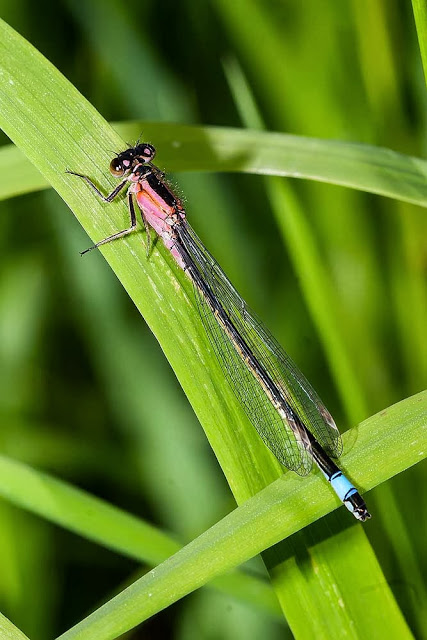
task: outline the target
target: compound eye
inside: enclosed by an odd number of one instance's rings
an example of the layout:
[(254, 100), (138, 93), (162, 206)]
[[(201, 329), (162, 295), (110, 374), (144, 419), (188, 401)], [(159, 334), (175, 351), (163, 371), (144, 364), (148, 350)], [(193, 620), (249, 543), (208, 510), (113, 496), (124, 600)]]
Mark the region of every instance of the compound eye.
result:
[(156, 153), (156, 152), (155, 148), (151, 145), (146, 143), (147, 144), (144, 144), (138, 145), (136, 155), (140, 158), (147, 162), (151, 161), (154, 157)]
[(125, 171), (122, 161), (119, 157), (113, 159), (110, 163), (110, 167), (109, 167), (111, 174), (117, 177), (120, 177), (124, 175)]

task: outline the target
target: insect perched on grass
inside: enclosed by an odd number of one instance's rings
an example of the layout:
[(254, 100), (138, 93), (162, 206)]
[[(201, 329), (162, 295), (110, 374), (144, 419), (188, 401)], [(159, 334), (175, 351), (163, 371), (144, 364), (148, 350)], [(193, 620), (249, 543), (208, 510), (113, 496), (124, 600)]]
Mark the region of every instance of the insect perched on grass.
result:
[(310, 384), (269, 332), (241, 298), (220, 267), (187, 222), (183, 205), (164, 180), (164, 174), (152, 163), (156, 152), (154, 147), (147, 143), (137, 144), (116, 155), (110, 163), (110, 172), (122, 180), (109, 195), (104, 196), (88, 176), (68, 171), (84, 180), (103, 201), (110, 202), (128, 185), (127, 195), (131, 226), (102, 240), (81, 254), (133, 232), (136, 228), (135, 199), (139, 208), (146, 231), (152, 227), (193, 283), (200, 316), (222, 368), (234, 391), (263, 441), (283, 465), (301, 475), (309, 472), (314, 461), (345, 505), (358, 520), (365, 521), (370, 515), (360, 494), (331, 459), (340, 455), (342, 448), (340, 435), (333, 419)]

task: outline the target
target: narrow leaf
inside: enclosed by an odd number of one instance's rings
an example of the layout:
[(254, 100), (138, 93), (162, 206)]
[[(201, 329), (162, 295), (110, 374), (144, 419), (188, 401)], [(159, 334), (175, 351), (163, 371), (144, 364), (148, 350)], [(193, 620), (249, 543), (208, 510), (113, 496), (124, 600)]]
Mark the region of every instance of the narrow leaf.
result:
[[(423, 159), (404, 155), (389, 149), (368, 145), (304, 137), (287, 134), (219, 127), (195, 126), (167, 123), (134, 122), (130, 123), (117, 123), (112, 126), (124, 139), (135, 140), (143, 130), (145, 139), (156, 142), (160, 149), (159, 162), (171, 171), (195, 171), (236, 172), (282, 176), (305, 179), (345, 186), (414, 203), (423, 206), (427, 206), (427, 162)], [(0, 165), (2, 180), (0, 187), (0, 199), (47, 188), (51, 186), (17, 149), (7, 146), (0, 150)], [(103, 144), (101, 139), (96, 144)]]
[(0, 637), (4, 640), (28, 640), (27, 636), (22, 633), (18, 628), (13, 625), (11, 621), (0, 613)]
[[(111, 505), (102, 500), (68, 484), (19, 462), (0, 455), (0, 496), (14, 504), (95, 542), (126, 556), (147, 564), (154, 565), (161, 562), (180, 549), (180, 544), (168, 535), (142, 520)], [(261, 580), (242, 572), (234, 572), (217, 579), (212, 586), (218, 590), (238, 598), (260, 608), (271, 615), (277, 616), (279, 612), (276, 600), (270, 586)]]
[(425, 79), (427, 83), (427, 6), (425, 0), (412, 0), (412, 4), (414, 13), (415, 20), (423, 67)]
[[(61, 640), (112, 640), (200, 586), (221, 572), (228, 570), (297, 531), (339, 503), (318, 473), (303, 479), (288, 473), (248, 501), (165, 562), (132, 585), (70, 630), (60, 636)], [(369, 489), (427, 457), (427, 392), (423, 392), (388, 408), (361, 423), (358, 428), (345, 433), (346, 450), (353, 440), (354, 447), (342, 460), (359, 476), (364, 478), (365, 488)], [(354, 637), (363, 637), (364, 622), (369, 621), (370, 628), (381, 629), (384, 637), (401, 638), (410, 636), (406, 623), (392, 599), (391, 592), (385, 590), (376, 600), (366, 597), (364, 620), (353, 628)], [(374, 582), (363, 585), (366, 593), (378, 588), (376, 577), (379, 569), (375, 554), (371, 552), (368, 569)], [(350, 592), (341, 603), (344, 612), (352, 606)], [(388, 612), (387, 618), (383, 617), (384, 606)], [(401, 442), (406, 442), (403, 454)]]

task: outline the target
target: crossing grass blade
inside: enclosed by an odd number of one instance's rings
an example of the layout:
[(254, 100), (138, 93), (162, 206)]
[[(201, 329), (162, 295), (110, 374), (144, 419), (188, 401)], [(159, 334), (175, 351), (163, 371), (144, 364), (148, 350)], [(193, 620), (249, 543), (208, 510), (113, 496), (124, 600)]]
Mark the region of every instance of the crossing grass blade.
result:
[[(126, 556), (153, 567), (178, 551), (182, 547), (174, 538), (140, 519), (49, 475), (6, 457), (0, 455), (0, 496), (9, 502), (43, 518), (55, 524)], [(280, 610), (271, 588), (267, 583), (256, 577), (240, 571), (219, 577), (211, 584), (214, 589), (232, 596), (257, 608), (274, 617), (280, 617)]]
[[(60, 636), (61, 640), (109, 640), (117, 637), (207, 581), (222, 571), (229, 569), (294, 532), (325, 512), (325, 498), (330, 509), (338, 501), (328, 490), (318, 473), (302, 480), (294, 474), (288, 474), (272, 484), (229, 515), (164, 563), (146, 575), (70, 630)], [(344, 459), (344, 463), (364, 478), (367, 489), (423, 459), (427, 454), (427, 427), (425, 419), (427, 404), (427, 391), (405, 400), (373, 416), (345, 435), (345, 445), (357, 437), (357, 444)], [(352, 583), (347, 582), (347, 592), (342, 593), (342, 611), (338, 621), (343, 632), (362, 638), (365, 628), (381, 628), (385, 637), (400, 638), (412, 637), (388, 589), (376, 582), (379, 568), (375, 556), (372, 551), (367, 561), (371, 580), (370, 585), (359, 585), (355, 592)], [(355, 620), (347, 629), (355, 597), (363, 600), (365, 607), (364, 620)], [(402, 438), (408, 443), (402, 463), (399, 447)], [(376, 605), (372, 601), (371, 592), (374, 588), (377, 592)], [(354, 553), (353, 563), (360, 562)]]
[[(313, 180), (352, 188), (393, 198), (427, 207), (427, 161), (399, 153), (389, 149), (368, 145), (310, 138), (287, 134), (219, 127), (206, 127), (167, 123), (138, 122), (113, 123), (113, 127), (124, 140), (135, 140), (142, 132), (148, 141), (155, 141), (159, 149), (158, 163), (168, 167), (168, 171), (204, 171), (239, 172), (280, 176)], [(0, 148), (0, 167), (3, 179), (0, 188), (0, 199), (50, 187), (50, 184), (17, 148), (11, 147)], [(118, 150), (122, 150), (126, 143), (122, 143)]]
[(2, 639), (7, 640), (28, 640), (27, 636), (18, 629), (13, 623), (0, 613), (0, 634)]
[(427, 8), (426, 3), (422, 0), (412, 0), (412, 3), (416, 26), (424, 73), (425, 78), (427, 83)]

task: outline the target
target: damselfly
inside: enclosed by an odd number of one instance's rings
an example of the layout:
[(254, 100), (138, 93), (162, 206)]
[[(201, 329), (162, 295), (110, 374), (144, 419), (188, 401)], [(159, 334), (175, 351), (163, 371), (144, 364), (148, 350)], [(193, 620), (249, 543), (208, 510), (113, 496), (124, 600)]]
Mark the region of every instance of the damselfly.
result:
[(163, 173), (152, 163), (156, 152), (152, 144), (137, 144), (116, 155), (110, 163), (110, 172), (122, 181), (105, 197), (88, 176), (68, 171), (84, 180), (104, 202), (110, 202), (128, 185), (127, 196), (130, 219), (130, 227), (103, 239), (81, 254), (133, 232), (136, 228), (135, 199), (139, 208), (147, 234), (147, 248), (150, 241), (150, 226), (162, 239), (164, 244), (193, 283), (200, 316), (222, 368), (234, 391), (263, 441), (283, 465), (301, 475), (309, 472), (314, 461), (345, 505), (359, 521), (371, 518), (364, 501), (356, 489), (331, 459), (340, 455), (342, 448), (340, 435), (333, 419), (310, 384), (273, 337), (239, 295), (222, 270), (188, 223), (183, 205), (165, 181)]

